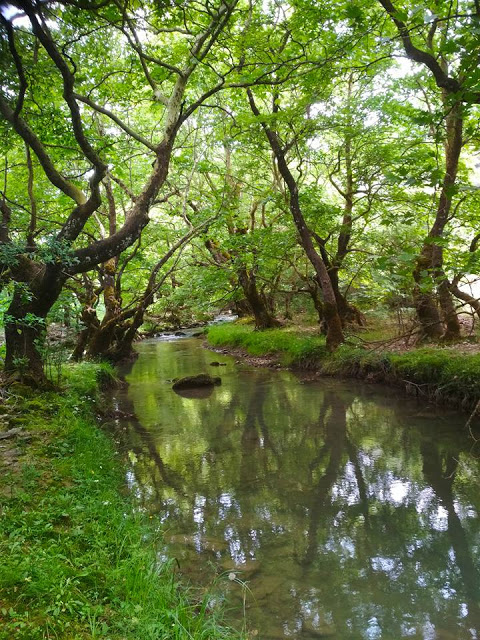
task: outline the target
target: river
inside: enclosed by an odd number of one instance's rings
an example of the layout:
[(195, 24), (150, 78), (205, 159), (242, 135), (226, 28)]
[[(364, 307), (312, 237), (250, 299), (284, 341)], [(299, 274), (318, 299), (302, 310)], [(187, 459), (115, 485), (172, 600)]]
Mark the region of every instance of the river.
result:
[[(212, 587), (216, 598), (225, 598), (230, 622), (262, 640), (286, 638), (309, 639), (324, 637), (344, 640), (413, 638), (429, 640), (480, 638), (480, 535), (479, 447), (464, 427), (467, 418), (458, 412), (440, 409), (383, 387), (329, 379), (311, 382), (288, 371), (259, 368), (204, 349), (200, 339), (149, 340), (138, 344), (139, 358), (124, 372), (130, 386), (114, 398), (115, 405), (130, 416), (116, 421), (117, 435), (128, 451), (130, 465), (126, 479), (139, 504), (164, 531), (165, 546), (159, 557), (176, 557), (182, 574), (199, 588)], [(221, 376), (223, 384), (198, 397), (182, 397), (171, 390), (171, 379), (203, 372)], [(225, 366), (209, 366), (215, 360)]]

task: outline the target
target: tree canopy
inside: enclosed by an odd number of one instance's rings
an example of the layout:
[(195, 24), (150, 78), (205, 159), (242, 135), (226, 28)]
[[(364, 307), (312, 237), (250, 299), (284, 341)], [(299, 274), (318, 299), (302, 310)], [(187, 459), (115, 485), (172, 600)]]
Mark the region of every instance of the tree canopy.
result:
[(476, 0), (416, 2), (301, 0), (255, 3), (250, 0), (148, 1), (139, 3), (119, 0), (44, 2), (24, 0), (0, 6), (0, 133), (2, 144), (0, 187), (0, 268), (5, 312), (6, 370), (40, 381), (44, 379), (45, 328), (59, 308), (70, 309), (82, 323), (74, 357), (125, 357), (148, 314), (170, 318), (173, 325), (197, 318), (215, 308), (253, 315), (258, 329), (277, 326), (296, 311), (310, 308), (331, 350), (341, 344), (352, 327), (365, 325), (365, 312), (384, 306), (412, 309), (419, 339), (456, 340), (461, 336), (460, 312), (480, 315), (479, 297), (467, 285), (479, 272), (479, 204), (480, 7)]

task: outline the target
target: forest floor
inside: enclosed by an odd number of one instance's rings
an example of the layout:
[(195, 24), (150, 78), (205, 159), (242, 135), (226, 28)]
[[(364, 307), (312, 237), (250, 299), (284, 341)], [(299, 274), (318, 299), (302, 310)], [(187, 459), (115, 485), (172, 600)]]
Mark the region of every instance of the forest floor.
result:
[(207, 330), (207, 338), (210, 348), (222, 350), (238, 357), (246, 357), (253, 366), (285, 367), (307, 370), (314, 376), (326, 376), (351, 377), (403, 387), (408, 394), (426, 397), (437, 402), (447, 402), (471, 412), (480, 402), (480, 347), (477, 337), (473, 335), (454, 345), (435, 345), (425, 346), (398, 340), (391, 336), (391, 327), (367, 329), (347, 337), (347, 341), (331, 354), (327, 351), (324, 337), (312, 326), (294, 326), (255, 332), (253, 325), (242, 321), (212, 327)]
[(100, 383), (113, 380), (110, 367), (86, 363), (65, 368), (61, 390), (38, 393), (22, 385), (13, 385), (0, 404), (0, 593), (0, 640), (38, 640), (48, 638), (71, 640), (101, 638), (113, 640), (166, 638), (170, 640), (240, 638), (220, 625), (217, 611), (211, 609), (209, 595), (196, 601), (174, 575), (174, 562), (158, 562), (157, 554), (161, 544), (161, 533), (152, 521), (140, 513), (124, 490), (125, 469), (122, 459), (116, 454), (112, 438), (101, 428), (97, 414)]

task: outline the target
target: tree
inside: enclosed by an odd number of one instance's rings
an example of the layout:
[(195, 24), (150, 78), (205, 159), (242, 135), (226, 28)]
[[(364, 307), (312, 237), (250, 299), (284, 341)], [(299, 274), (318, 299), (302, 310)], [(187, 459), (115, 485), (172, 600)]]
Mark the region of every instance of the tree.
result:
[[(5, 186), (2, 195), (2, 282), (14, 282), (12, 301), (6, 315), (5, 329), (7, 348), (5, 367), (10, 372), (23, 368), (36, 383), (44, 381), (41, 352), (46, 316), (70, 276), (88, 271), (115, 258), (136, 241), (149, 219), (148, 215), (166, 178), (175, 139), (181, 125), (213, 88), (201, 86), (188, 105), (186, 92), (189, 80), (201, 64), (210, 69), (208, 59), (215, 61), (214, 48), (231, 18), (238, 0), (162, 11), (153, 2), (137, 13), (114, 3), (103, 3), (84, 10), (74, 2), (64, 5), (41, 5), (25, 0), (15, 5), (30, 24), (26, 31), (19, 23), (18, 16), (1, 15), (2, 86), (0, 113), (17, 138), (7, 133), (11, 152), (18, 149), (18, 139), (26, 146), (29, 171), (30, 220), (27, 227), (15, 233), (17, 208), (10, 200)], [(101, 184), (108, 176), (110, 163), (119, 164), (133, 149), (149, 154), (151, 166), (121, 224), (115, 232), (101, 239), (91, 238), (86, 245), (84, 231), (101, 206)], [(154, 111), (151, 130), (147, 136), (129, 124), (131, 103), (119, 78), (126, 78), (134, 91), (145, 93), (145, 82), (150, 87), (147, 101)], [(42, 181), (50, 183), (48, 196), (56, 201), (56, 219), (51, 229), (37, 228), (40, 204), (35, 200), (33, 182), (40, 171)], [(92, 119), (103, 119), (112, 139), (108, 145), (99, 145)], [(51, 78), (51, 84), (45, 98), (38, 95), (37, 86), (42, 76)], [(116, 46), (119, 55), (104, 65), (103, 45)], [(66, 177), (72, 156), (79, 174), (75, 177)], [(215, 88), (219, 91), (218, 75), (214, 70)], [(58, 151), (67, 146), (66, 159)], [(137, 122), (142, 113), (140, 107), (137, 111)], [(38, 163), (34, 170), (32, 154)]]
[[(461, 13), (450, 3), (436, 3), (426, 17), (418, 6), (412, 7), (409, 16), (408, 9), (399, 9), (389, 0), (379, 0), (395, 26), (405, 52), (410, 59), (428, 69), (441, 93), (445, 131), (445, 168), (435, 218), (426, 237), (413, 273), (416, 284), (416, 309), (424, 334), (432, 338), (457, 339), (461, 332), (451, 293), (449, 283), (443, 268), (443, 239), (452, 208), (452, 203), (455, 195), (460, 156), (464, 142), (463, 136), (465, 115), (470, 105), (480, 103), (478, 63), (479, 46), (476, 33), (480, 16), (480, 8), (477, 2), (469, 11), (468, 4)], [(432, 291), (436, 287), (443, 317), (440, 317)]]
[[(278, 135), (265, 121), (260, 120), (263, 129), (275, 156), (279, 171), (288, 188), (290, 208), (294, 222), (299, 234), (301, 243), (309, 260), (314, 268), (317, 280), (323, 296), (324, 315), (327, 327), (327, 348), (333, 350), (344, 341), (343, 332), (335, 295), (325, 262), (315, 249), (310, 231), (307, 226), (300, 204), (298, 184), (288, 165), (285, 154), (285, 148), (281, 145)], [(259, 118), (262, 117), (257, 106), (252, 91), (248, 89), (248, 98), (253, 114)]]

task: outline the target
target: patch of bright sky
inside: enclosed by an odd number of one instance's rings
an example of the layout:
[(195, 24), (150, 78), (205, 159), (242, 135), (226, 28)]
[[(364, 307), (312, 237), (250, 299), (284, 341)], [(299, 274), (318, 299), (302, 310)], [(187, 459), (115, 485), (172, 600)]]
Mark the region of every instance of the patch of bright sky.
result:
[(1, 6), (1, 13), (7, 20), (11, 20), (16, 14), (18, 16), (13, 19), (14, 25), (23, 27), (28, 28), (30, 27), (30, 20), (24, 15), (19, 14), (19, 11), (17, 7), (11, 5)]
[[(17, 27), (21, 27), (26, 29), (30, 29), (31, 25), (29, 18), (21, 12), (19, 12), (18, 8), (14, 6), (10, 5), (6, 5), (1, 7), (0, 11), (5, 18), (10, 21)], [(54, 21), (46, 19), (46, 23), (50, 30), (57, 30), (57, 25)]]
[[(415, 64), (407, 58), (403, 57), (399, 57), (394, 60), (396, 64), (391, 67), (382, 75), (378, 84), (371, 89), (372, 95), (382, 95), (385, 91), (385, 80), (391, 79), (394, 80), (413, 75), (418, 71)], [(310, 108), (310, 117), (314, 118), (320, 115), (330, 116), (336, 103), (341, 104), (335, 97), (331, 97), (327, 102), (322, 102), (314, 103)], [(372, 111), (366, 114), (363, 124), (367, 127), (372, 127), (378, 124), (379, 120), (379, 113)], [(323, 136), (316, 136), (308, 141), (308, 146), (313, 150), (322, 150), (322, 144)], [(409, 100), (413, 103), (417, 102), (413, 95)]]

